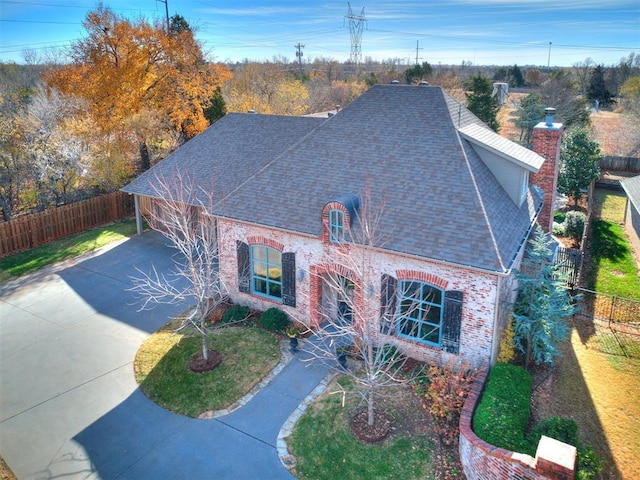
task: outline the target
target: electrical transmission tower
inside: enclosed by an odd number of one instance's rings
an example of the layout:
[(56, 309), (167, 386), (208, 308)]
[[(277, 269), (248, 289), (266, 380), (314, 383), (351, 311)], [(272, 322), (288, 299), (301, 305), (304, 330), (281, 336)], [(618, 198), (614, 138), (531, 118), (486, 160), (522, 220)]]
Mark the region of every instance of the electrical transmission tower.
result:
[(351, 44), (350, 63), (354, 64), (357, 68), (361, 60), (361, 43), (363, 28), (366, 21), (367, 21), (364, 12), (364, 8), (363, 6), (360, 15), (354, 15), (350, 4), (348, 1), (348, 13), (344, 19), (349, 21), (349, 25), (351, 40)]

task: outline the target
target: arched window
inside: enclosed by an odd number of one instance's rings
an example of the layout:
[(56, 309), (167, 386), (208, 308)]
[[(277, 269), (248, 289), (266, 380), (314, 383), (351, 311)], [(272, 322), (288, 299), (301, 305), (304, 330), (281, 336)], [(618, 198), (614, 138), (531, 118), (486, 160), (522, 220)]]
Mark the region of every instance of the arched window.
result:
[(345, 214), (342, 210), (334, 209), (329, 210), (329, 236), (330, 242), (335, 243), (340, 243), (344, 240), (345, 228)]
[(442, 346), (444, 299), (444, 295), (442, 290), (436, 287), (420, 281), (410, 280), (400, 280), (398, 284), (399, 300), (399, 307), (397, 328), (399, 336), (436, 346)]
[(251, 248), (251, 291), (253, 293), (282, 300), (282, 254), (279, 250), (263, 245), (253, 245)]

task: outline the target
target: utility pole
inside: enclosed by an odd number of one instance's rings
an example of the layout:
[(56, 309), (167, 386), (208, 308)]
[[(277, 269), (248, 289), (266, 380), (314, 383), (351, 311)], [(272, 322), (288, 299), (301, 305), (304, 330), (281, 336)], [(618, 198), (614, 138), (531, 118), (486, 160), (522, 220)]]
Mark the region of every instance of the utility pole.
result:
[(415, 65), (418, 66), (419, 64), (419, 58), (420, 60), (419, 54), (419, 50), (422, 50), (422, 48), (419, 48), (419, 40), (417, 40), (416, 43), (416, 54)]
[(297, 49), (296, 54), (297, 59), (298, 57), (299, 69), (299, 77), (301, 82), (303, 81), (302, 68), (302, 59), (303, 55), (302, 48), (306, 47), (304, 46), (306, 45), (298, 43), (295, 47)]
[(549, 42), (548, 58), (547, 71), (548, 73), (550, 70), (550, 58), (552, 42)]
[(169, 35), (170, 24), (169, 13), (168, 4), (168, 0), (155, 0), (165, 4), (166, 22), (167, 35), (168, 33)]
[(361, 58), (361, 41), (364, 24), (367, 21), (364, 12), (364, 7), (362, 7), (361, 14), (357, 15), (353, 14), (350, 3), (348, 1), (348, 13), (344, 19), (349, 21), (350, 34), (351, 38), (351, 44), (350, 63), (355, 64), (356, 70)]

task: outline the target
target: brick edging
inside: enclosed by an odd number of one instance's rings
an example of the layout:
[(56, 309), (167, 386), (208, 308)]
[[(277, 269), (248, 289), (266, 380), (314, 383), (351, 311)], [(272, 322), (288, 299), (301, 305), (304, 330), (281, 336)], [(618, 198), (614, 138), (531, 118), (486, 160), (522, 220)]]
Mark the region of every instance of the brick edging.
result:
[(535, 470), (536, 460), (529, 455), (510, 451), (490, 444), (478, 437), (472, 429), (472, 422), (475, 411), (484, 390), (489, 371), (488, 367), (483, 367), (477, 374), (464, 405), (460, 418), (459, 454), (465, 475), (470, 480), (513, 478), (532, 479), (542, 478)]

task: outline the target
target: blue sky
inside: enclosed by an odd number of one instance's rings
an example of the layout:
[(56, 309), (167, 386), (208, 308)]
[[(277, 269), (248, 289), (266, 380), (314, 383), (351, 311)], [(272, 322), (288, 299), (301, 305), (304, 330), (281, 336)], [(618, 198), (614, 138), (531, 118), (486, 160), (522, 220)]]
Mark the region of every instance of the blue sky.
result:
[[(508, 65), (569, 66), (589, 58), (599, 64), (612, 65), (633, 52), (640, 54), (640, 0), (432, 0), (428, 1), (352, 0), (351, 5), (354, 15), (360, 15), (363, 7), (366, 19), (361, 40), (362, 57), (377, 60), (399, 59), (410, 64), (415, 63), (417, 42), (419, 62), (427, 61), (433, 65), (470, 62), (476, 65)], [(168, 0), (169, 14), (180, 13), (196, 30), (196, 34), (211, 59), (219, 61), (268, 60), (280, 57), (296, 60), (295, 44), (304, 44), (303, 59), (309, 61), (321, 57), (343, 61), (349, 58), (351, 46), (349, 24), (345, 17), (348, 11), (347, 1), (270, 0)], [(84, 0), (0, 0), (0, 61), (22, 62), (24, 48), (43, 53), (48, 46), (64, 47), (85, 34), (81, 24), (88, 11), (95, 9), (97, 2)], [(165, 14), (165, 3), (149, 0), (105, 0), (104, 4), (119, 14), (131, 18), (163, 19)]]

